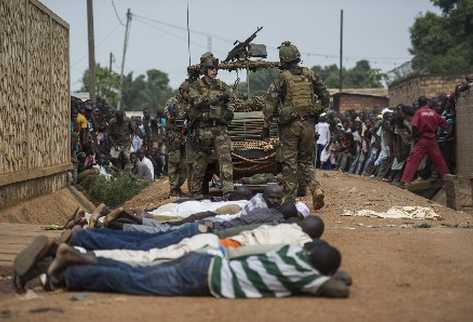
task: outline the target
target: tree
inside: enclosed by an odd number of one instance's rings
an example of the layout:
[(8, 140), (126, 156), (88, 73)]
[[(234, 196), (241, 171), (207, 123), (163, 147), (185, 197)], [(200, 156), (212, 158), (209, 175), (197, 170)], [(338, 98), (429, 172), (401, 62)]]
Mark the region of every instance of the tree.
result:
[[(279, 73), (277, 69), (261, 69), (254, 72), (249, 72), (250, 90), (250, 96), (264, 95), (271, 84), (278, 76)], [(247, 94), (248, 89), (247, 82), (241, 82), (238, 87), (239, 91), (242, 93)]]
[(173, 91), (169, 84), (169, 79), (167, 74), (163, 72), (156, 69), (151, 69), (146, 72), (146, 77), (145, 86), (141, 93), (143, 100), (143, 107), (151, 110), (157, 112), (162, 110), (167, 100), (173, 95)]
[[(354, 67), (350, 69), (343, 68), (344, 78), (343, 84), (344, 88), (378, 88), (383, 87), (382, 81), (384, 74), (378, 69), (372, 69), (368, 60), (361, 60), (356, 63)], [(249, 76), (250, 82), (250, 92), (251, 96), (259, 95), (263, 95), (267, 90), (270, 85), (278, 76), (279, 71), (276, 69), (261, 69), (254, 72), (250, 72)], [(339, 67), (335, 64), (322, 67), (317, 65), (311, 68), (322, 80), (328, 88), (339, 88)], [(241, 82), (238, 87), (239, 92), (246, 94), (247, 92), (247, 82)]]
[(131, 72), (124, 77), (123, 85), (122, 102), (125, 109), (129, 110), (143, 105), (142, 93), (145, 89), (146, 85), (145, 75), (140, 75), (133, 80), (133, 72)]
[[(157, 69), (151, 69), (146, 72), (146, 75), (138, 75), (135, 79), (132, 72), (126, 75), (124, 78), (122, 90), (122, 109), (127, 110), (142, 110), (146, 108), (155, 113), (161, 110), (166, 102), (174, 93), (173, 89), (169, 86), (169, 79), (167, 74)], [(96, 77), (97, 95), (103, 98), (112, 106), (117, 106), (119, 93), (120, 81), (120, 76), (116, 73), (107, 69), (97, 65), (96, 72)], [(89, 91), (88, 71), (84, 71), (82, 91)]]
[(432, 2), (442, 10), (442, 14), (438, 15), (432, 12), (428, 12), (418, 17), (410, 30), (412, 47), (410, 51), (414, 56), (412, 63), (414, 70), (421, 73), (463, 74), (470, 72), (473, 68), (473, 0), (432, 0)]
[[(354, 67), (350, 69), (343, 68), (343, 88), (378, 88), (383, 86), (382, 81), (384, 75), (380, 70), (371, 68), (369, 61), (365, 60), (361, 60), (356, 63)], [(324, 66), (325, 67), (317, 66), (313, 66), (312, 70), (320, 76), (328, 88), (339, 88), (339, 67), (335, 64)]]
[[(113, 106), (116, 106), (118, 102), (118, 91), (120, 83), (120, 78), (119, 74), (109, 70), (108, 68), (101, 67), (99, 63), (96, 66), (96, 95), (103, 98), (110, 104)], [(81, 91), (89, 92), (89, 72), (87, 69), (84, 73), (82, 80), (83, 85)]]

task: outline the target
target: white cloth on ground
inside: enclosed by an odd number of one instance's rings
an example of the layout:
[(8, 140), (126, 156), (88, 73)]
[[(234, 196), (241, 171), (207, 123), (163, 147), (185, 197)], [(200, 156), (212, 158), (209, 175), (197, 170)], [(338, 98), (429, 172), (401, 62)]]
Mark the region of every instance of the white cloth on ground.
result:
[(213, 202), (209, 200), (196, 201), (192, 200), (193, 201), (187, 201), (179, 204), (175, 203), (169, 203), (161, 206), (149, 212), (156, 217), (162, 216), (173, 217), (185, 218), (193, 214), (208, 211), (214, 211), (224, 206), (233, 205), (238, 205), (242, 210), (247, 203), (248, 205), (248, 200)]
[(340, 216), (350, 216), (373, 217), (387, 219), (401, 219), (432, 220), (440, 220), (443, 218), (436, 213), (433, 209), (429, 207), (413, 206), (402, 206), (404, 207), (396, 206), (398, 207), (393, 207), (388, 210), (384, 212), (380, 212), (372, 210), (365, 209), (357, 211), (345, 210)]

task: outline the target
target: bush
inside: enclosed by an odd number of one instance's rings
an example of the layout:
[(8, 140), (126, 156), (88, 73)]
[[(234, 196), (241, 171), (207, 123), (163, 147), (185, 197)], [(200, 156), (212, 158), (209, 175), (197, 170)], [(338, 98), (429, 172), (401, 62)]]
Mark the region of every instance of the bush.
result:
[(94, 202), (103, 203), (112, 208), (114, 208), (122, 204), (136, 195), (149, 185), (149, 182), (137, 179), (138, 178), (128, 175), (120, 175), (116, 177), (113, 177), (108, 180), (103, 176), (97, 175), (99, 176), (89, 176), (83, 179), (80, 183), (80, 185), (83, 189)]

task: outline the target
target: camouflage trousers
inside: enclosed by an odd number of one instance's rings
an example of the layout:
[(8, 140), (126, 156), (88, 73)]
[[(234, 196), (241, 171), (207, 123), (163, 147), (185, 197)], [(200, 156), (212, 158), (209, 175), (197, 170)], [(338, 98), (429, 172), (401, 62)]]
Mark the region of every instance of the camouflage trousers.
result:
[(302, 185), (302, 188), (309, 187), (313, 196), (321, 190), (318, 182), (315, 176), (313, 164), (315, 148), (315, 131), (313, 123), (309, 121), (296, 120), (280, 128), (281, 157), (283, 181), (283, 185), (285, 193), (284, 202), (286, 204), (295, 203), (299, 185)]
[(188, 154), (188, 161), (192, 160), (191, 171), (189, 174), (189, 190), (194, 195), (202, 193), (203, 182), (212, 152), (215, 152), (219, 171), (219, 176), (222, 182), (223, 190), (223, 194), (234, 190), (233, 183), (233, 168), (231, 156), (231, 140), (224, 126), (213, 127), (199, 128), (192, 141), (191, 149)]
[(184, 146), (175, 148), (168, 152), (168, 174), (170, 183), (170, 187), (171, 191), (175, 190), (179, 190), (185, 181), (187, 177), (187, 171), (186, 154)]

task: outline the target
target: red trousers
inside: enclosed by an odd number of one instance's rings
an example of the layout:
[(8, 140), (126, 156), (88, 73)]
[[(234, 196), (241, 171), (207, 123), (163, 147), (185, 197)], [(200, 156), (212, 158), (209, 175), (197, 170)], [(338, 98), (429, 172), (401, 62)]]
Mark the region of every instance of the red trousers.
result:
[(446, 176), (448, 173), (448, 168), (446, 163), (439, 148), (438, 144), (435, 138), (431, 139), (425, 138), (420, 138), (416, 143), (407, 160), (405, 168), (402, 176), (401, 181), (406, 183), (410, 183), (413, 179), (417, 171), (419, 165), (425, 155), (429, 155), (436, 169), (442, 177)]

